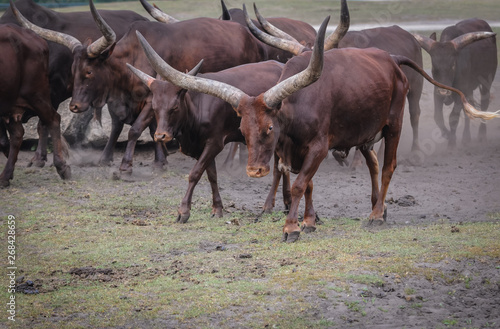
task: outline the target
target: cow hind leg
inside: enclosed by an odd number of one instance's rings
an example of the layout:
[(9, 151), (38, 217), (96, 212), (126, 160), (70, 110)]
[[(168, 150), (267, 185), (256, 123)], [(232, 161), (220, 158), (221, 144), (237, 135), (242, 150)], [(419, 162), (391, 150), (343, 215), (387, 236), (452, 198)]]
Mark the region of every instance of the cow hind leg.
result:
[(421, 110), (419, 103), (421, 94), (421, 87), (419, 91), (415, 91), (411, 89), (410, 90), (407, 97), (408, 99), (409, 110), (411, 127), (412, 127), (413, 137), (412, 146), (411, 150), (414, 152), (420, 150), (419, 141), (419, 122)]
[(316, 231), (316, 214), (314, 210), (312, 197), (313, 187), (313, 181), (311, 180), (308, 184), (304, 195), (305, 199), (305, 208), (303, 224), (301, 230), (305, 233), (310, 233)]
[(379, 169), (379, 164), (376, 152), (372, 148), (370, 149), (360, 148), (361, 152), (365, 158), (370, 174), (372, 189), (371, 197), (372, 209), (374, 208), (379, 198), (379, 193), (380, 193), (378, 181)]
[(10, 135), (10, 145), (8, 153), (9, 155), (4, 169), (0, 175), (0, 187), (6, 187), (10, 185), (9, 181), (13, 179), (13, 174), (19, 151), (21, 147), (22, 142), (24, 133), (24, 129), (21, 122), (15, 122), (13, 119), (6, 125)]

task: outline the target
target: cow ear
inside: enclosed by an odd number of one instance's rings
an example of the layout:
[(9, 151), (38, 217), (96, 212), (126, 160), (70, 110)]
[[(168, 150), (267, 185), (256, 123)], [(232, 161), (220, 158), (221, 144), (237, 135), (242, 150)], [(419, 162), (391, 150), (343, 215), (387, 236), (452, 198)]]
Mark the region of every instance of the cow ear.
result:
[(116, 45), (116, 42), (111, 45), (111, 46), (101, 53), (99, 57), (102, 59), (106, 59), (110, 57), (108, 56), (111, 56)]
[(437, 39), (436, 32), (434, 32), (430, 35), (430, 39), (435, 40), (433, 41), (437, 41)]

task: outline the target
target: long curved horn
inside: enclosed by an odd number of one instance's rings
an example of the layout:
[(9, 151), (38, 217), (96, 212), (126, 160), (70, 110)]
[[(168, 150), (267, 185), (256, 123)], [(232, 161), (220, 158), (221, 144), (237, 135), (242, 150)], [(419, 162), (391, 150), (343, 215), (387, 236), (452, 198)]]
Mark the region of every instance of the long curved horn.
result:
[(244, 92), (237, 88), (227, 84), (220, 82), (189, 75), (181, 72), (173, 68), (160, 57), (142, 35), (139, 31), (136, 31), (138, 39), (148, 59), (154, 70), (160, 74), (164, 78), (170, 82), (182, 88), (208, 94), (222, 99), (231, 104), (235, 110), (237, 109), (241, 98), (246, 95)]
[(90, 58), (94, 58), (97, 57), (105, 50), (110, 46), (115, 43), (116, 39), (116, 35), (114, 31), (110, 27), (102, 18), (96, 9), (92, 0), (89, 0), (89, 4), (92, 15), (97, 25), (103, 36), (98, 39), (91, 44), (87, 48), (87, 53)]
[(225, 0), (221, 0), (222, 14), (220, 18), (222, 20), (224, 20), (231, 21), (232, 19), (231, 15), (224, 1)]
[(255, 14), (259, 22), (266, 32), (271, 35), (275, 36), (279, 38), (299, 43), (296, 39), (287, 33), (277, 28), (273, 25), (268, 22), (259, 12), (255, 3), (253, 5)]
[(10, 0), (10, 5), (13, 13), (19, 22), (22, 26), (33, 31), (45, 39), (65, 46), (69, 48), (72, 52), (78, 47), (83, 45), (79, 40), (74, 37), (70, 35), (42, 28), (32, 23), (25, 18), (18, 10), (12, 1)]
[(325, 50), (329, 50), (334, 48), (338, 48), (339, 43), (348, 31), (350, 24), (350, 17), (348, 8), (346, 0), (341, 0), (341, 9), (340, 20), (339, 24), (335, 30), (325, 41)]
[(149, 88), (147, 89), (151, 89), (151, 85), (156, 79), (147, 74), (131, 65), (128, 63), (126, 63), (127, 67)]
[(318, 32), (309, 64), (305, 70), (286, 79), (264, 93), (263, 100), (268, 108), (276, 108), (286, 97), (318, 80), (321, 75), (323, 64), (324, 42), (325, 35), (330, 16), (328, 16), (323, 22)]
[(180, 21), (167, 14), (161, 10), (155, 5), (154, 6), (150, 4), (145, 0), (140, 0), (141, 3), (145, 10), (154, 18), (158, 21), (161, 22), (169, 24), (175, 23)]
[(429, 53), (434, 43), (437, 42), (437, 41), (431, 38), (416, 34), (413, 34), (414, 38), (417, 40), (420, 45), (425, 51)]
[(264, 32), (257, 28), (248, 15), (245, 4), (243, 4), (243, 9), (247, 25), (254, 36), (261, 41), (267, 44), (275, 47), (289, 52), (295, 55), (297, 55), (304, 51), (307, 48), (296, 41), (295, 42), (288, 40), (275, 37)]
[[(126, 63), (127, 67), (149, 88), (147, 89), (151, 89), (151, 84), (156, 80), (155, 78), (136, 68), (130, 64)], [(198, 74), (201, 68), (203, 61), (202, 59), (192, 70), (187, 73), (188, 75), (195, 76)]]
[(490, 32), (472, 32), (460, 36), (455, 38), (451, 41), (454, 45), (457, 50), (462, 48), (476, 41), (478, 41), (486, 38), (493, 37), (497, 34), (496, 33)]

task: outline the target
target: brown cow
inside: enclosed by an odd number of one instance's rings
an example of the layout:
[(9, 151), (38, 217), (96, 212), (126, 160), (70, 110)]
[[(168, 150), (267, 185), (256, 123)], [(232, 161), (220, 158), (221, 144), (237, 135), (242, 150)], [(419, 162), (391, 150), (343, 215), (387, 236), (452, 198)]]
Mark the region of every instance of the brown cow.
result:
[[(179, 142), (181, 152), (198, 160), (189, 174), (189, 186), (178, 210), (177, 222), (185, 223), (189, 219), (193, 192), (202, 175), (206, 171), (211, 186), (213, 203), (212, 208), (212, 215), (222, 217), (223, 206), (218, 187), (215, 158), (223, 149), (225, 144), (232, 142), (245, 142), (239, 129), (240, 119), (229, 104), (219, 98), (194, 91), (188, 91), (166, 81), (156, 79), (131, 66), (131, 70), (146, 84), (153, 94), (152, 104), (158, 126), (155, 135), (155, 140), (166, 143), (174, 138)], [(275, 61), (261, 62), (241, 65), (215, 73), (201, 74), (197, 76), (234, 85), (251, 95), (257, 95), (275, 85), (281, 74), (283, 64)], [(150, 61), (153, 68), (162, 76), (161, 61)], [(142, 35), (138, 31), (138, 38), (144, 48), (152, 49)], [(245, 79), (240, 78), (245, 75)]]
[[(436, 41), (436, 33), (432, 34), (430, 38), (419, 35), (415, 35), (422, 48), (430, 54), (432, 63), (432, 76), (438, 81), (444, 84), (452, 86), (462, 91), (470, 102), (473, 103), (473, 91), (479, 87), (481, 98), (481, 111), (487, 111), (490, 99), (490, 90), (497, 70), (497, 50), (495, 34), (487, 22), (479, 19), (469, 19), (461, 21), (455, 25), (445, 28), (441, 34), (440, 41)], [(462, 106), (457, 96), (453, 95), (448, 91), (435, 88), (434, 97), (435, 109), (434, 118), (443, 135), (449, 139), (449, 147), (454, 147), (456, 143), (456, 131)], [(466, 116), (462, 142), (467, 143), (471, 141), (469, 118)], [(449, 105), (454, 104), (449, 117), (449, 131), (445, 125), (443, 115), (443, 108), (444, 104)], [(482, 123), (479, 129), (479, 141), (486, 140), (486, 125)]]
[[(298, 174), (291, 190), (292, 202), (283, 230), (284, 241), (293, 242), (297, 240), (301, 230), (297, 222), (299, 202), (305, 192), (306, 206), (302, 231), (311, 232), (315, 230), (315, 214), (312, 208), (312, 178), (330, 149), (342, 151), (355, 147), (359, 148), (364, 156), (370, 171), (372, 186), (370, 224), (384, 224), (386, 216), (385, 198), (396, 164), (396, 153), (401, 131), (405, 99), (409, 87), (407, 79), (398, 65), (408, 65), (436, 85), (459, 93), (468, 115), (489, 120), (500, 115), (477, 111), (468, 103), (461, 92), (435, 82), (416, 64), (403, 56), (395, 56), (376, 48), (360, 49), (353, 48), (335, 49), (323, 53), (322, 43), (316, 43), (312, 52), (306, 51), (287, 62), (277, 85), (256, 97), (249, 96), (239, 89), (223, 83), (188, 76), (173, 69), (167, 79), (180, 86), (220, 97), (230, 103), (242, 118), (240, 128), (245, 138), (249, 151), (247, 174), (252, 177), (262, 177), (270, 172), (269, 162), (275, 151), (280, 158), (281, 168)], [(384, 162), (382, 170), (381, 189), (378, 183), (379, 165), (372, 145), (383, 138), (385, 143)]]
[[(34, 116), (38, 116), (41, 122), (48, 127), (54, 145), (54, 164), (60, 177), (64, 179), (71, 179), (71, 170), (63, 158), (63, 147), (60, 132), (60, 116), (52, 107), (50, 97), (50, 90), (48, 76), (48, 47), (46, 41), (30, 31), (13, 24), (1, 24), (0, 29), (0, 49), (2, 49), (2, 56), (0, 63), (0, 115), (3, 121), (0, 125), (3, 152), (8, 158), (6, 165), (0, 176), (0, 187), (6, 187), (13, 178), (14, 168), (22, 142), (24, 133), (22, 123)], [(10, 136), (10, 146), (8, 152), (6, 148), (6, 133), (6, 129)]]

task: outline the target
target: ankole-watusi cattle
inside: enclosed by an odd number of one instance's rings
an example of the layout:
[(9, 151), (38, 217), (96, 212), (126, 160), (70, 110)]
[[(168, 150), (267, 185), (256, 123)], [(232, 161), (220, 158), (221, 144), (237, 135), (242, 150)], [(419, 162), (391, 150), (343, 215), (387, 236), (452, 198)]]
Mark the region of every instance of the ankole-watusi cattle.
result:
[[(497, 67), (497, 54), (496, 37), (488, 23), (479, 19), (468, 19), (446, 28), (442, 32), (438, 42), (434, 33), (429, 37), (414, 35), (422, 47), (431, 57), (433, 78), (442, 83), (461, 90), (466, 96), (470, 103), (474, 104), (473, 97), (473, 91), (479, 87), (480, 95), (480, 108), (483, 112), (488, 110), (490, 99), (490, 91)], [(453, 148), (456, 144), (456, 131), (462, 106), (457, 95), (452, 95), (449, 91), (436, 87), (434, 94), (435, 113), (434, 118), (443, 135), (449, 139), (449, 146)], [(463, 136), (463, 142), (467, 143), (471, 140), (469, 119), (466, 115)], [(443, 106), (454, 104), (449, 117), (449, 130), (445, 124), (443, 114)], [(486, 124), (481, 123), (478, 136), (480, 141), (484, 141), (486, 137)]]
[[(215, 158), (223, 149), (225, 144), (232, 142), (245, 142), (239, 129), (240, 119), (228, 103), (219, 98), (202, 93), (181, 88), (167, 81), (158, 80), (131, 66), (129, 67), (148, 87), (152, 93), (152, 106), (156, 117), (157, 125), (155, 136), (155, 141), (167, 143), (174, 138), (179, 142), (181, 152), (196, 159), (196, 163), (190, 171), (188, 189), (178, 209), (177, 222), (185, 223), (190, 218), (191, 203), (194, 189), (204, 172), (206, 172), (212, 189), (212, 215), (222, 217), (223, 206), (217, 182), (217, 174)], [(272, 87), (280, 77), (283, 64), (275, 61), (261, 62), (241, 65), (215, 73), (200, 74), (199, 76), (208, 79), (222, 82), (236, 86), (250, 95), (257, 95)], [(162, 75), (161, 61), (150, 61), (156, 72)], [(145, 47), (152, 48), (138, 31), (138, 38)], [(191, 74), (196, 75), (196, 71)]]
[[(48, 77), (49, 69), (48, 57), (49, 53), (47, 42), (32, 32), (13, 24), (0, 24), (0, 48), (2, 52), (0, 63), (0, 114), (2, 121), (0, 129), (0, 139), (2, 139), (2, 150), (8, 159), (5, 167), (0, 176), (0, 187), (6, 187), (13, 178), (14, 167), (16, 162), (23, 138), (24, 130), (22, 123), (34, 116), (38, 116), (41, 122), (47, 127), (53, 142), (54, 152), (54, 164), (61, 178), (68, 180), (71, 176), (71, 170), (64, 160), (60, 131), (60, 115), (53, 109), (50, 98), (50, 89)], [(6, 130), (10, 136), (10, 145), (7, 151)]]
[[(281, 36), (285, 36), (294, 40), (306, 46), (310, 47), (314, 42), (316, 35), (316, 30), (308, 23), (284, 17), (273, 17), (268, 19), (269, 23), (265, 20), (263, 25), (256, 21), (253, 21), (258, 28), (269, 33), (268, 29), (274, 30), (277, 26)], [(228, 9), (224, 1), (221, 0), (222, 14), (220, 17), (221, 20), (232, 21), (240, 24), (246, 27), (245, 17), (242, 9), (236, 8)], [(293, 56), (290, 52), (262, 43), (260, 44), (266, 51), (267, 60), (275, 60), (284, 63)], [(152, 17), (161, 22), (168, 23), (172, 23), (178, 21), (155, 6), (151, 5), (145, 0), (139, 0), (144, 8)]]
[[(90, 12), (80, 12), (66, 13), (56, 12), (39, 5), (31, 0), (17, 0), (14, 5), (27, 19), (42, 27), (56, 31), (63, 32), (71, 35), (83, 43), (86, 39), (98, 40), (102, 35), (95, 23)], [(71, 97), (73, 85), (71, 67), (73, 59), (73, 55), (70, 49), (57, 43), (49, 41), (49, 80), (52, 106), (57, 110), (63, 101)], [(118, 38), (122, 37), (127, 30), (130, 23), (134, 21), (149, 21), (146, 18), (132, 11), (122, 10), (99, 10), (101, 14), (115, 31)], [(43, 167), (47, 159), (47, 147), (48, 129), (38, 122), (39, 142), (33, 158), (29, 163), (35, 166)], [(65, 136), (67, 141), (72, 144), (80, 142), (83, 138), (88, 124), (92, 117), (91, 112), (73, 125), (77, 133)], [(11, 23), (20, 25), (11, 7), (5, 11), (0, 19), (0, 23)]]
[[(61, 33), (45, 33), (44, 37), (56, 42), (61, 42), (73, 50), (73, 91), (70, 109), (74, 112), (84, 112), (90, 107), (101, 107), (107, 102), (112, 119), (112, 133), (101, 158), (104, 163), (112, 160), (113, 148), (124, 124), (132, 125), (129, 133), (127, 146), (120, 168), (120, 172), (131, 172), (134, 148), (137, 140), (144, 129), (149, 126), (152, 137), (156, 128), (156, 123), (151, 106), (151, 95), (149, 89), (126, 67), (127, 62), (149, 75), (155, 74), (138, 43), (135, 31), (140, 31), (162, 56), (180, 70), (192, 69), (201, 59), (205, 59), (201, 72), (213, 72), (246, 63), (257, 62), (266, 59), (265, 51), (247, 28), (237, 23), (208, 18), (199, 18), (168, 24), (157, 22), (134, 22), (124, 37), (117, 42), (113, 31), (100, 16), (91, 2), (91, 11), (106, 40), (98, 47), (83, 45), (72, 37)], [(162, 143), (157, 143), (154, 166), (162, 166), (165, 161)], [(32, 28), (31, 23), (25, 23)]]
[[(304, 51), (287, 62), (277, 85), (255, 97), (250, 96), (233, 86), (219, 82), (186, 75), (171, 68), (165, 63), (163, 74), (167, 80), (181, 87), (217, 96), (230, 103), (241, 118), (240, 128), (248, 147), (247, 174), (252, 177), (263, 177), (270, 172), (269, 162), (274, 153), (278, 155), (281, 169), (298, 174), (291, 190), (292, 202), (283, 230), (284, 241), (295, 242), (301, 233), (297, 218), (300, 199), (306, 194), (306, 206), (302, 231), (311, 232), (315, 230), (315, 214), (312, 208), (312, 178), (328, 151), (332, 149), (343, 151), (356, 147), (360, 149), (366, 160), (370, 171), (372, 186), (372, 211), (369, 217), (369, 224), (385, 224), (385, 199), (391, 178), (396, 166), (396, 153), (401, 131), (405, 99), (409, 88), (408, 80), (398, 65), (406, 65), (416, 70), (432, 83), (460, 94), (468, 115), (484, 119), (496, 118), (500, 115), (475, 110), (460, 91), (435, 82), (417, 65), (406, 57), (393, 55), (376, 48), (360, 49), (353, 48), (335, 49), (323, 53), (323, 44), (317, 38), (313, 51)], [(383, 138), (385, 145), (384, 159), (380, 189), (378, 182), (379, 165), (372, 145)]]

